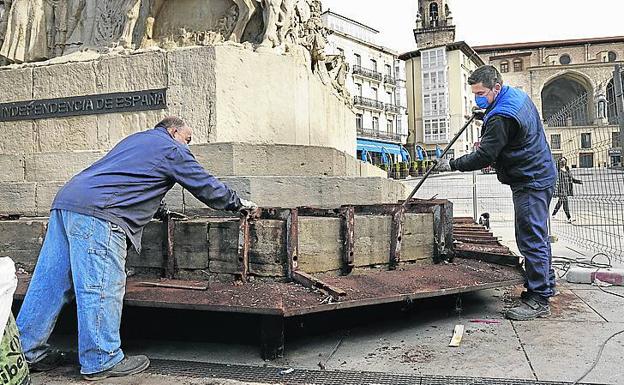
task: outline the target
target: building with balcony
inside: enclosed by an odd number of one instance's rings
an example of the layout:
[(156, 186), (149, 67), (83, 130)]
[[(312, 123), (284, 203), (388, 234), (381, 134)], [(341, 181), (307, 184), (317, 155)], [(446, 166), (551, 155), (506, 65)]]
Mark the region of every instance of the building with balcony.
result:
[[(406, 147), (414, 156), (418, 153), (417, 148), (424, 150), (430, 157), (435, 156), (437, 149), (446, 147), (455, 134), (471, 116), (474, 98), (467, 80), (471, 73), (484, 63), (477, 53), (465, 42), (454, 42), (455, 29), (447, 2), (443, 0), (420, 0), (414, 35), (420, 49), (400, 55), (399, 58), (405, 60), (407, 85), (409, 135)], [(479, 123), (473, 123), (458, 140), (449, 152), (448, 157), (457, 157), (471, 152), (479, 139)]]
[(377, 43), (378, 30), (327, 9), (322, 16), (324, 24), (331, 32), (327, 49), (328, 55), (343, 55), (349, 64), (350, 72), (347, 78), (347, 87), (352, 95), (356, 118), (353, 127), (347, 128), (356, 130), (358, 138), (358, 156), (377, 163), (398, 161), (408, 156), (402, 146), (406, 141), (408, 132), (407, 119), (405, 75), (404, 62), (398, 58), (398, 53)]

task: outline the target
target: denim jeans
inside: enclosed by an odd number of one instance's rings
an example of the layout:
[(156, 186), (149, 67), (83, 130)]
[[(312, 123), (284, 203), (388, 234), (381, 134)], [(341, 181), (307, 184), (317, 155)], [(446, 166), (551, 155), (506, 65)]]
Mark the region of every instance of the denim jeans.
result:
[(124, 358), (119, 333), (123, 299), (126, 281), (125, 267), (126, 251), (126, 234), (114, 224), (94, 217), (63, 210), (52, 210), (45, 239), (25, 298), (17, 319), (26, 360), (31, 363), (41, 360), (49, 351), (48, 340), (63, 306), (75, 298), (77, 307), (78, 329), (78, 348), (82, 374), (92, 374), (111, 368)]
[(515, 216), (515, 228), (516, 242), (520, 252), (525, 260), (525, 285), (529, 293), (537, 294), (545, 301), (552, 297), (556, 282), (554, 270), (552, 266), (552, 255), (548, 229), (549, 208), (553, 194), (554, 189), (536, 190), (529, 188), (512, 188)]

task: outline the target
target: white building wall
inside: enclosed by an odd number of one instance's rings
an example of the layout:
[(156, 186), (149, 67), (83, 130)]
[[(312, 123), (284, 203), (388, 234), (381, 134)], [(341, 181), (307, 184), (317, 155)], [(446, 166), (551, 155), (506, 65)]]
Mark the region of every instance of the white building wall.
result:
[[(398, 54), (388, 49), (363, 40), (361, 38), (373, 40), (376, 33), (338, 18), (330, 14), (324, 14), (325, 25), (333, 29), (334, 33), (328, 36), (329, 43), (326, 49), (327, 55), (344, 54), (350, 67), (346, 85), (352, 96), (360, 96), (387, 104), (400, 106), (400, 113), (392, 114), (385, 111), (373, 111), (368, 108), (354, 106), (354, 113), (363, 115), (363, 129), (368, 130), (373, 130), (373, 118), (377, 117), (380, 136), (380, 140), (389, 140), (387, 135), (390, 121), (392, 125), (392, 134), (399, 134), (400, 143), (405, 143), (408, 135), (407, 112), (407, 92), (405, 84), (405, 63), (398, 59)], [(396, 87), (385, 84), (383, 80), (379, 82), (354, 74), (353, 69), (357, 64), (359, 54), (361, 65), (364, 69), (373, 70), (373, 59), (376, 63), (377, 71), (383, 75), (387, 75), (387, 66), (389, 66), (392, 75), (397, 81)], [(339, 31), (349, 31), (349, 35)], [(361, 85), (361, 95), (357, 86)], [(355, 121), (352, 128), (356, 129)], [(365, 31), (357, 32), (360, 28)], [(358, 135), (365, 138), (367, 135)]]

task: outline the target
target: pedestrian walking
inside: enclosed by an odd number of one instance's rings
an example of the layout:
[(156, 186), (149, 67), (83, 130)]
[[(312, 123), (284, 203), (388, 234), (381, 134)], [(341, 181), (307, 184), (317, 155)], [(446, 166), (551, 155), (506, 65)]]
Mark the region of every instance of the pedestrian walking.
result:
[(552, 214), (553, 220), (562, 206), (569, 223), (576, 221), (571, 216), (568, 197), (575, 195), (573, 185), (576, 184), (583, 184), (582, 181), (573, 177), (567, 164), (567, 159), (564, 157), (558, 161), (558, 177), (554, 196), (559, 198)]

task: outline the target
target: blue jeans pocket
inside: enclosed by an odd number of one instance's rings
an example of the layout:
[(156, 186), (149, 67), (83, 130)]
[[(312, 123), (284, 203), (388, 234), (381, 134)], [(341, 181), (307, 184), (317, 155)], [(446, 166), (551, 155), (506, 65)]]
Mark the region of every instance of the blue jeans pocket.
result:
[(71, 222), (72, 222), (70, 226), (69, 235), (76, 238), (89, 239), (93, 235), (94, 231), (94, 223), (95, 217), (87, 216), (79, 214), (76, 214), (71, 217)]

